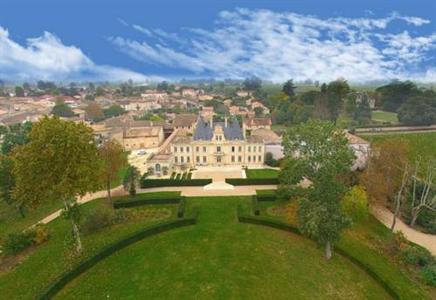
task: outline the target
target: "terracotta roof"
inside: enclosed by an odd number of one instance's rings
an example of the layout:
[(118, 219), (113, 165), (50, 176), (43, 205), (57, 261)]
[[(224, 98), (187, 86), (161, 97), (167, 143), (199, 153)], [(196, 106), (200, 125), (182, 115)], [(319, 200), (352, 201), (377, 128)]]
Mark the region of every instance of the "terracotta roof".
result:
[(150, 136), (158, 136), (160, 131), (162, 130), (162, 127), (160, 126), (152, 126), (154, 127), (149, 127), (137, 128), (129, 129), (125, 131), (124, 136), (126, 138), (145, 137)]
[(269, 126), (273, 123), (272, 122), (270, 118), (247, 118), (249, 119), (245, 119), (244, 122), (246, 126)]
[(251, 133), (252, 136), (257, 136), (261, 138), (262, 138), (265, 143), (279, 143), (281, 142), (281, 138), (273, 131), (269, 129), (260, 128), (260, 129), (253, 130)]
[(195, 123), (197, 119), (197, 116), (194, 114), (177, 114), (173, 122), (173, 126), (178, 127), (188, 127)]

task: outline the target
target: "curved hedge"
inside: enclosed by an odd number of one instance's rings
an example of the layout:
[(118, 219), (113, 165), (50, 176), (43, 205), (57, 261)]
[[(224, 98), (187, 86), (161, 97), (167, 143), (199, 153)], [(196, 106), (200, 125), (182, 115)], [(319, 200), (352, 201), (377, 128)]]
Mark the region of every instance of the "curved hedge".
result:
[[(335, 245), (336, 252), (348, 259), (353, 263), (362, 269), (371, 277), (383, 287), (389, 295), (398, 300), (403, 299), (398, 293), (394, 287), (392, 286), (376, 272), (374, 271), (368, 263), (356, 257), (345, 249), (337, 245)], [(248, 215), (244, 215), (242, 212), (242, 208), (238, 206), (238, 221), (242, 223), (246, 223), (266, 226), (286, 231), (291, 232), (298, 235), (302, 235), (301, 231), (296, 227), (286, 223), (268, 218)]]
[(179, 195), (179, 197), (159, 198), (154, 198), (144, 199), (136, 198), (129, 200), (115, 200), (113, 205), (115, 209), (124, 208), (128, 208), (132, 207), (145, 205), (162, 204), (162, 205), (169, 204), (179, 204), (181, 200)]
[(125, 238), (106, 247), (94, 256), (86, 259), (77, 266), (61, 275), (50, 285), (46, 289), (37, 299), (43, 300), (50, 299), (54, 296), (67, 284), (102, 260), (116, 252), (147, 237), (148, 237), (177, 228), (196, 224), (197, 220), (197, 212), (194, 212), (193, 216), (189, 218), (178, 219), (157, 224), (143, 229)]
[(212, 179), (178, 179), (180, 180), (174, 179), (141, 179), (140, 184), (141, 188), (161, 187), (180, 186), (204, 186), (208, 184), (212, 183)]
[(237, 186), (244, 185), (275, 185), (279, 184), (279, 182), (278, 178), (229, 178), (225, 179), (226, 183)]

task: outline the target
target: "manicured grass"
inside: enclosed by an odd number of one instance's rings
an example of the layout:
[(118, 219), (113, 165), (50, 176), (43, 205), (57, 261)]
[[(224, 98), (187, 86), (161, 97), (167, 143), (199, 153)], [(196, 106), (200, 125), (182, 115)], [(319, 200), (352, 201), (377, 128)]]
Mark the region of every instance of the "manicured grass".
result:
[[(40, 246), (33, 252), (19, 265), (12, 270), (6, 273), (0, 273), (0, 283), (1, 299), (33, 299), (50, 283), (59, 275), (76, 264), (83, 259), (95, 253), (104, 247), (146, 226), (163, 221), (154, 219), (152, 211), (158, 208), (164, 208), (169, 210), (174, 218), (176, 214), (177, 205), (152, 205), (134, 209), (141, 218), (104, 228), (97, 232), (89, 234), (82, 234), (82, 240), (84, 247), (84, 254), (79, 258), (71, 258), (68, 254), (66, 242), (71, 235), (71, 225), (69, 221), (62, 218), (59, 218), (48, 224), (50, 235), (50, 240)], [(106, 204), (104, 199), (92, 201), (82, 206), (84, 216), (90, 213), (91, 210), (101, 208)], [(150, 218), (146, 217), (151, 214)]]
[(295, 235), (267, 228), (238, 223), (236, 216), (236, 208), (239, 203), (248, 207), (251, 197), (212, 197), (210, 198), (187, 198), (188, 210), (195, 206), (200, 207), (199, 221), (195, 226), (177, 229), (150, 238), (135, 244), (106, 259), (72, 282), (57, 295), (56, 299), (80, 299), (89, 298), (132, 299), (140, 297), (146, 299), (325, 299), (390, 299), (384, 290), (364, 272), (341, 256), (336, 256), (330, 261), (325, 260), (322, 251), (311, 241)]
[(274, 169), (247, 169), (246, 172), (247, 178), (251, 179), (268, 178), (277, 178), (278, 176), (279, 171)]
[[(426, 286), (416, 279), (412, 271), (404, 266), (401, 262), (394, 258), (392, 251), (394, 236), (391, 231), (382, 224), (373, 216), (369, 216), (368, 219), (347, 229), (338, 244), (343, 249), (370, 267), (374, 271), (382, 275), (384, 279), (394, 286), (396, 291), (398, 291), (402, 299), (427, 299), (432, 295), (436, 293), (436, 289)], [(290, 203), (273, 203), (265, 202), (261, 203), (261, 215), (273, 217), (298, 227), (298, 219), (297, 215), (298, 209), (298, 204), (295, 200)]]
[[(0, 198), (0, 242), (8, 233), (14, 232), (21, 231), (36, 223), (45, 217), (54, 212), (62, 208), (63, 204), (58, 201), (54, 201), (42, 204), (37, 207), (33, 208), (27, 208), (25, 211), (26, 218), (22, 218), (17, 209), (13, 206), (8, 205)], [(124, 175), (128, 168), (123, 168), (118, 172), (118, 176), (116, 180), (112, 183), (112, 187), (119, 186), (122, 182)]]
[(410, 133), (400, 134), (378, 135), (362, 135), (362, 137), (376, 145), (382, 141), (387, 140), (404, 141), (409, 144), (410, 150), (410, 155), (409, 157), (412, 162), (419, 158), (421, 158), (423, 162), (436, 159), (436, 132), (430, 132), (426, 133)]
[(373, 111), (372, 114), (372, 120), (378, 122), (382, 123), (385, 122), (389, 122), (393, 124), (397, 124), (399, 122), (398, 119), (397, 113), (390, 112), (384, 111)]

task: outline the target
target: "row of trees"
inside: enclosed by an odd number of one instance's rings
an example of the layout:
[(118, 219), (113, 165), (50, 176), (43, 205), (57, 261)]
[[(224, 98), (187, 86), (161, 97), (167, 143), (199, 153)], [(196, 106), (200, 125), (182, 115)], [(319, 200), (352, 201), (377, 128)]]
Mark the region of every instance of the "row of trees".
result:
[[(76, 251), (81, 253), (82, 249), (78, 224), (80, 220), (80, 212), (76, 200), (87, 193), (95, 191), (105, 186), (108, 193), (108, 202), (112, 205), (111, 186), (115, 180), (120, 169), (126, 166), (127, 160), (122, 147), (118, 142), (110, 140), (105, 142), (99, 149), (95, 143), (92, 130), (83, 123), (76, 123), (68, 121), (63, 121), (56, 117), (45, 117), (33, 125), (30, 131), (25, 134), (25, 140), (18, 138), (10, 145), (4, 148), (0, 161), (0, 186), (1, 196), (8, 204), (16, 206), (22, 214), (24, 208), (32, 208), (48, 201), (61, 201), (64, 208), (64, 214), (71, 222)], [(16, 136), (21, 137), (21, 131)]]

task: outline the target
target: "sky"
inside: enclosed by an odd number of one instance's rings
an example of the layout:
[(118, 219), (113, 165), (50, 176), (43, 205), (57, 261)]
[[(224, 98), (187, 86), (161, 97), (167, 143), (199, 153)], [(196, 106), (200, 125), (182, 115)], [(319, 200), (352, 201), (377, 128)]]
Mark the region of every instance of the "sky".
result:
[(9, 82), (48, 80), (60, 82), (83, 81), (125, 81), (130, 79), (136, 82), (203, 78), (240, 79), (255, 76), (276, 82), (292, 79), (302, 81), (309, 79), (323, 82), (343, 78), (355, 83), (364, 83), (373, 81), (412, 80), (427, 83), (436, 81), (436, 0), (368, 0), (364, 1), (260, 0), (231, 1), (221, 0), (119, 0), (74, 0), (0, 0), (0, 79)]

